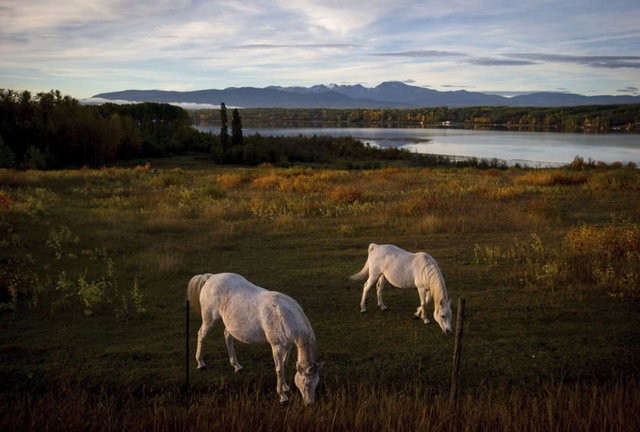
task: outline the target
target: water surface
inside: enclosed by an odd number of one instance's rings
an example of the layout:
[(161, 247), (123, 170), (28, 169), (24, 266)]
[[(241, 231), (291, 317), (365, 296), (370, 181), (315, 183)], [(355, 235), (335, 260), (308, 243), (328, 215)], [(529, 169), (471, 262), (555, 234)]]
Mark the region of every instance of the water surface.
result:
[[(607, 163), (618, 162), (627, 163), (632, 162), (640, 166), (640, 134), (597, 134), (538, 132), (522, 132), (444, 128), (421, 129), (417, 128), (262, 128), (256, 129), (244, 128), (244, 135), (250, 135), (256, 133), (267, 136), (325, 135), (338, 136), (350, 136), (376, 146), (385, 147), (391, 146), (405, 148), (419, 153), (504, 160), (511, 164), (518, 163), (533, 166), (543, 166), (568, 164), (577, 156)], [(217, 133), (218, 129), (210, 128), (210, 132)]]

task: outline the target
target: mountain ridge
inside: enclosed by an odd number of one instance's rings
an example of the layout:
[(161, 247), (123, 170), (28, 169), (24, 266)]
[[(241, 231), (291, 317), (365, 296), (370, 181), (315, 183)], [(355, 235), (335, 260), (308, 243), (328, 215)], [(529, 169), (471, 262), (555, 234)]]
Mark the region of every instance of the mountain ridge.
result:
[(245, 108), (425, 108), (446, 106), (452, 108), (476, 106), (543, 107), (621, 104), (629, 104), (640, 103), (640, 96), (620, 96), (608, 95), (586, 96), (573, 93), (551, 92), (534, 92), (511, 97), (463, 90), (451, 91), (439, 91), (423, 87), (413, 86), (397, 81), (388, 81), (370, 88), (357, 84), (353, 85), (321, 84), (308, 87), (295, 86), (287, 87), (275, 86), (261, 87), (230, 87), (223, 89), (210, 89), (190, 91), (140, 90), (127, 90), (97, 94), (92, 97), (110, 100), (122, 100), (134, 102), (189, 103), (219, 105), (222, 101), (229, 106)]

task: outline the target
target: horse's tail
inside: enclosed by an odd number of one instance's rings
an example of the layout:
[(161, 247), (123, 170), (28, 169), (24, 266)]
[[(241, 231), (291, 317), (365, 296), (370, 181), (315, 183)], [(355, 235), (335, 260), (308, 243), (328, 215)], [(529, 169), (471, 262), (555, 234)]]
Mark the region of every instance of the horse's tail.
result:
[[(361, 271), (357, 273), (350, 276), (350, 279), (355, 280), (360, 280), (365, 278), (368, 274), (369, 270), (368, 263), (369, 259), (367, 259), (364, 266)], [(372, 251), (376, 245), (377, 244), (371, 243), (368, 248), (368, 252), (370, 255)]]
[(365, 278), (368, 274), (369, 270), (368, 266), (368, 262), (367, 261), (362, 269), (362, 270), (357, 273), (350, 276), (349, 278), (353, 280), (360, 280)]
[(187, 291), (187, 299), (193, 311), (200, 315), (201, 313), (200, 294), (202, 287), (205, 283), (213, 274), (206, 273), (193, 276), (188, 284)]

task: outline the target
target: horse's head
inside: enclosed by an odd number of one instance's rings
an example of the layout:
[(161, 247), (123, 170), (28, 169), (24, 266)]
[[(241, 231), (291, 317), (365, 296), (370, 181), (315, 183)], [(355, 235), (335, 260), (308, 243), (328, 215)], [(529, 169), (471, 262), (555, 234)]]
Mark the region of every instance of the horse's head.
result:
[(452, 313), (450, 305), (452, 300), (450, 299), (442, 299), (440, 303), (435, 305), (434, 312), (434, 318), (441, 328), (444, 334), (449, 334), (452, 332), (452, 326), (451, 322), (452, 318)]
[(298, 364), (297, 367), (297, 372), (294, 379), (295, 383), (301, 394), (305, 405), (312, 405), (315, 401), (315, 393), (319, 380), (319, 371), (322, 367), (322, 363), (317, 363), (306, 368)]

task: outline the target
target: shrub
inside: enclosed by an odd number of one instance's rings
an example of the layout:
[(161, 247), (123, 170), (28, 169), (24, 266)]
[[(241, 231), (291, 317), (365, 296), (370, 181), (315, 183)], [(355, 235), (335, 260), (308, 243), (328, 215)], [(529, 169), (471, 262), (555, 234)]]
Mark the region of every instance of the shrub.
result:
[(337, 185), (332, 189), (328, 192), (327, 197), (331, 202), (345, 204), (351, 204), (357, 201), (362, 200), (363, 194), (361, 190), (352, 186), (342, 185)]
[(255, 178), (251, 182), (251, 186), (253, 189), (268, 190), (272, 189), (277, 191), (280, 187), (282, 180), (281, 176), (272, 172), (267, 174), (261, 175)]
[(640, 296), (640, 225), (627, 222), (613, 222), (601, 227), (590, 225), (582, 224), (570, 229), (565, 236), (564, 243), (566, 254), (566, 267), (574, 278), (584, 283), (592, 284), (599, 288), (607, 290), (610, 295), (636, 297)]
[[(78, 250), (79, 238), (65, 225), (51, 230), (45, 242), (49, 254), (41, 259), (38, 263), (30, 256), (6, 259), (7, 266), (0, 266), (0, 310), (17, 310), (23, 307), (44, 311), (51, 315), (82, 313), (86, 316), (97, 315), (112, 315), (119, 319), (127, 319), (136, 314), (143, 313), (142, 296), (136, 281), (132, 289), (128, 291), (119, 285), (113, 260), (105, 250), (97, 248), (93, 250)], [(41, 262), (43, 267), (38, 268)]]
[(218, 183), (222, 186), (229, 189), (233, 189), (238, 187), (246, 181), (246, 176), (241, 174), (235, 173), (223, 173), (218, 176)]
[(540, 285), (552, 288), (558, 286), (595, 288), (606, 291), (611, 296), (640, 298), (640, 225), (627, 222), (613, 222), (604, 226), (581, 224), (568, 230), (561, 244), (556, 248), (546, 248), (538, 235), (532, 233), (530, 241), (515, 239), (507, 246), (492, 245), (486, 246), (474, 245), (475, 264), (487, 266), (488, 271), (499, 267), (508, 272), (511, 280), (520, 282), (523, 286), (532, 285)]
[(513, 180), (517, 184), (521, 184), (533, 186), (546, 186), (563, 185), (567, 186), (576, 185), (580, 185), (586, 183), (588, 178), (586, 174), (582, 173), (565, 172), (557, 170), (538, 170), (534, 171), (531, 171)]
[(490, 271), (500, 266), (509, 274), (509, 279), (524, 287), (541, 287), (552, 288), (555, 284), (559, 267), (556, 261), (556, 252), (545, 247), (539, 235), (533, 233), (526, 239), (515, 238), (506, 246), (486, 246), (474, 245), (475, 264), (484, 265)]
[(588, 186), (589, 188), (599, 190), (640, 190), (640, 173), (637, 169), (627, 168), (625, 169), (618, 169), (601, 172), (594, 175), (589, 179)]

